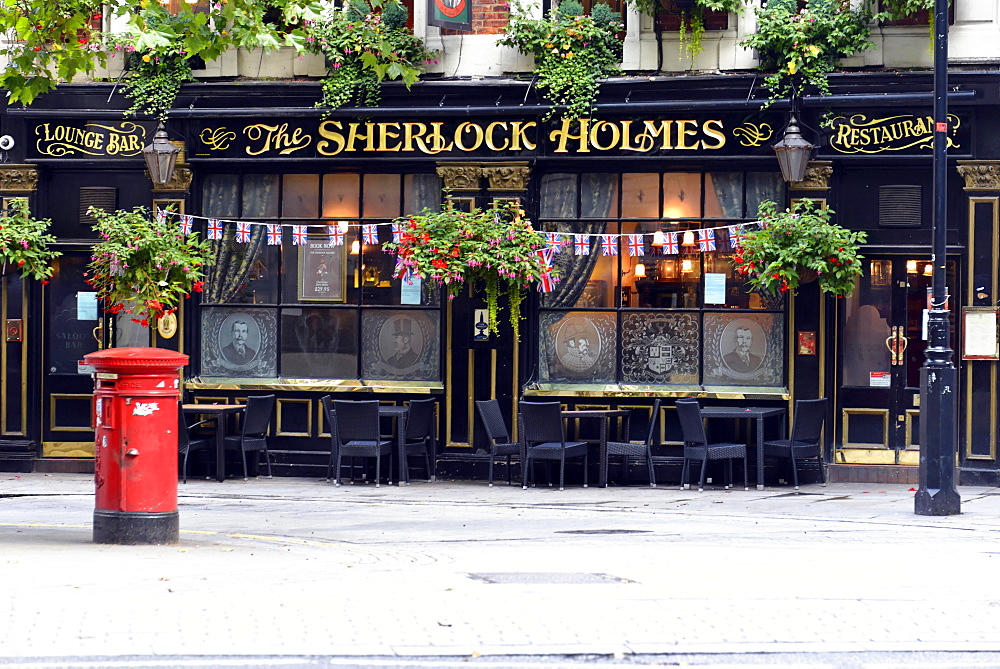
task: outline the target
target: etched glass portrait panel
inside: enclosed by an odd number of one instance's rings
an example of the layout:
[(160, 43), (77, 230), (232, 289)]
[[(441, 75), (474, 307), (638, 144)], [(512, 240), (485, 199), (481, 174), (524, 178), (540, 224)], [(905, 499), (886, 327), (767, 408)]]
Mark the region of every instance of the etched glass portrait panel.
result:
[(621, 330), (622, 365), (621, 382), (625, 384), (671, 384), (694, 385), (698, 383), (698, 371), (700, 355), (700, 340), (698, 313), (630, 312), (623, 314)]
[(362, 316), (362, 378), (369, 379), (427, 381), (440, 381), (441, 372), (439, 312), (433, 311), (399, 310), (365, 310)]
[(617, 336), (616, 313), (603, 312), (541, 312), (540, 317), (540, 346), (539, 355), (540, 381), (544, 383), (615, 383)]
[(705, 313), (704, 318), (703, 337), (704, 385), (778, 387), (784, 384), (784, 315), (777, 313), (745, 313)]

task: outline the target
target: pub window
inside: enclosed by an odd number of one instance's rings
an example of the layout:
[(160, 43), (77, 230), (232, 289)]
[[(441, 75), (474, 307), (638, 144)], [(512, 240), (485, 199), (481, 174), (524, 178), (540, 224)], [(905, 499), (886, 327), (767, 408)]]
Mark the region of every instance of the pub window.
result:
[[(560, 234), (564, 244), (553, 259), (562, 277), (551, 292), (541, 294), (539, 321), (539, 382), (557, 384), (611, 383), (664, 385), (680, 388), (734, 386), (779, 387), (784, 384), (784, 298), (748, 291), (745, 277), (736, 271), (733, 240), (756, 219), (757, 208), (763, 200), (784, 201), (784, 184), (777, 172), (646, 172), (589, 174), (554, 173), (541, 178), (540, 225), (543, 230)], [(704, 251), (698, 239), (706, 240)]]
[[(202, 301), (202, 376), (238, 378), (278, 377), (288, 379), (329, 378), (411, 381), (439, 381), (441, 376), (440, 291), (434, 286), (394, 278), (394, 257), (382, 251), (382, 244), (392, 239), (391, 221), (402, 215), (441, 205), (441, 179), (433, 174), (336, 173), (326, 174), (219, 174), (206, 176), (202, 193), (204, 217), (225, 220), (223, 240), (213, 242), (215, 260), (209, 270)], [(253, 352), (228, 360), (224, 348), (231, 341), (234, 329), (249, 331), (247, 345)], [(238, 239), (235, 221), (251, 222), (248, 241)], [(280, 245), (269, 243), (266, 224), (279, 224)], [(342, 234), (343, 245), (330, 243), (330, 226)], [(302, 226), (298, 237), (306, 243), (296, 244), (296, 226)]]

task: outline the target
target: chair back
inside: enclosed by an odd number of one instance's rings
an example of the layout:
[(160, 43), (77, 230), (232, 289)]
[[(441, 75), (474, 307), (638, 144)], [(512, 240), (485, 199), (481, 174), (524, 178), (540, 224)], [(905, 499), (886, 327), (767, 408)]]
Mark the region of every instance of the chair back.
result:
[(248, 397), (242, 420), (243, 422), (242, 437), (264, 437), (268, 427), (275, 402), (275, 394), (263, 396), (252, 396)]
[(335, 415), (332, 423), (337, 431), (337, 442), (343, 444), (352, 441), (379, 441), (380, 437), (378, 408), (379, 404), (377, 400), (354, 401), (344, 400), (334, 400), (332, 404)]
[(190, 438), (189, 429), (187, 425), (182, 407), (183, 402), (179, 401), (177, 405), (178, 417), (178, 431), (177, 435), (178, 451), (179, 453), (183, 453), (187, 451), (190, 443)]
[(523, 424), (523, 439), (525, 443), (564, 442), (563, 422), (561, 414), (561, 406), (559, 402), (519, 402), (519, 408)]
[(655, 438), (657, 424), (660, 415), (661, 403), (661, 399), (655, 399), (652, 409), (652, 414), (650, 418), (648, 433), (646, 437), (645, 444), (648, 446), (652, 446)]
[(701, 414), (699, 402), (693, 398), (682, 398), (677, 400), (675, 404), (684, 442), (688, 444), (707, 444), (707, 439)]
[(491, 442), (510, 443), (510, 434), (507, 428), (497, 399), (481, 400), (475, 402), (479, 415), (488, 437)]
[(408, 408), (405, 439), (409, 441), (434, 437), (434, 412), (437, 400), (431, 398), (422, 400), (410, 400)]
[(812, 400), (797, 400), (795, 404), (795, 411), (791, 436), (792, 441), (807, 442), (811, 444), (818, 444), (820, 440), (823, 426), (827, 413), (828, 399), (821, 398)]

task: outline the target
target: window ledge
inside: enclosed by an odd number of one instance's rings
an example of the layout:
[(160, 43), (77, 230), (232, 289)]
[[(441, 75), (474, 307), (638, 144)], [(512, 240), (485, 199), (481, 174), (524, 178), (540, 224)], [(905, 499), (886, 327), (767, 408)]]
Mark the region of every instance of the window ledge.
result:
[(580, 397), (691, 397), (726, 400), (790, 400), (789, 389), (782, 387), (752, 387), (677, 385), (668, 386), (660, 385), (631, 385), (609, 384), (605, 385), (587, 384), (537, 384), (522, 391), (525, 397), (567, 396)]
[(261, 379), (198, 377), (183, 384), (186, 390), (274, 390), (279, 391), (382, 393), (432, 394), (442, 392), (445, 386), (441, 382), (340, 379), (293, 379), (289, 378)]

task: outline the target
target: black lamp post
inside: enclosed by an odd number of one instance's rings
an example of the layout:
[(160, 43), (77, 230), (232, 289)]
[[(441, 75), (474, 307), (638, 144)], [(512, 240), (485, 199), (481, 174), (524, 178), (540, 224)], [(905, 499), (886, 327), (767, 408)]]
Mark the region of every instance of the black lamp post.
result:
[(946, 190), (948, 126), (947, 99), (948, 0), (935, 0), (934, 31), (934, 104), (933, 193), (932, 297), (928, 317), (928, 344), (921, 373), (919, 488), (915, 496), (915, 514), (920, 515), (945, 516), (960, 513), (961, 501), (955, 484), (957, 445), (957, 373), (953, 360), (954, 351), (950, 348), (950, 314), (948, 308), (946, 288), (947, 194)]
[(158, 125), (151, 144), (145, 147), (142, 151), (152, 182), (158, 186), (164, 185), (171, 180), (177, 160), (179, 149), (169, 141), (164, 125), (161, 121)]
[(813, 152), (816, 147), (803, 137), (799, 128), (797, 119), (793, 110), (782, 139), (773, 145), (783, 178), (787, 182), (800, 182), (804, 180), (808, 164)]

